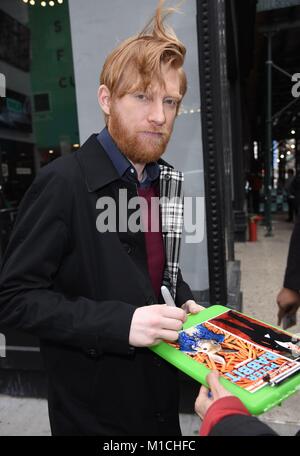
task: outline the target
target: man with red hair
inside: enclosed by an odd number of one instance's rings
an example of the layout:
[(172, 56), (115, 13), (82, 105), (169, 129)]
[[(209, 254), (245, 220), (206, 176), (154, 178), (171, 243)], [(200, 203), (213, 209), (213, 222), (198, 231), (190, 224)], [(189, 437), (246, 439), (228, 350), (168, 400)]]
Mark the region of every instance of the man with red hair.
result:
[[(53, 435), (180, 435), (178, 411), (178, 380), (175, 368), (155, 356), (148, 348), (163, 340), (176, 341), (187, 312), (198, 313), (202, 308), (195, 302), (189, 286), (183, 280), (179, 266), (179, 252), (183, 221), (182, 174), (161, 159), (170, 138), (181, 101), (186, 91), (186, 79), (183, 69), (185, 48), (172, 31), (165, 28), (162, 0), (153, 20), (141, 34), (125, 41), (107, 58), (102, 72), (98, 98), (106, 119), (106, 128), (98, 135), (92, 135), (82, 147), (72, 155), (61, 157), (42, 169), (22, 201), (14, 231), (4, 259), (0, 281), (0, 321), (5, 325), (25, 330), (39, 337), (48, 377), (48, 397), (50, 422)], [(121, 200), (125, 194), (126, 208), (132, 209), (132, 201), (139, 197), (148, 204), (141, 206), (142, 229), (130, 228), (134, 214), (125, 212)], [(175, 308), (164, 305), (160, 291), (162, 285), (167, 286), (176, 304)], [(115, 210), (106, 212), (111, 223), (106, 226), (105, 208), (113, 201)], [(162, 202), (153, 209), (151, 203), (159, 198)]]

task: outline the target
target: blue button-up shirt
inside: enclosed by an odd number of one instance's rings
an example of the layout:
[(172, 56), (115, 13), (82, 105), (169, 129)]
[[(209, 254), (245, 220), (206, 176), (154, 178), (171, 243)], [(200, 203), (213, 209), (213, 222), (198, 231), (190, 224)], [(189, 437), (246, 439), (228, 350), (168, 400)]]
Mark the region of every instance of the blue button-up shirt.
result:
[(102, 146), (112, 162), (121, 178), (127, 181), (133, 182), (137, 184), (142, 187), (149, 187), (158, 179), (160, 174), (160, 170), (159, 165), (155, 162), (150, 163), (145, 166), (144, 174), (144, 178), (142, 182), (139, 182), (138, 177), (136, 170), (132, 164), (125, 155), (121, 152), (111, 136), (107, 128), (104, 128), (101, 132), (97, 137), (98, 140)]

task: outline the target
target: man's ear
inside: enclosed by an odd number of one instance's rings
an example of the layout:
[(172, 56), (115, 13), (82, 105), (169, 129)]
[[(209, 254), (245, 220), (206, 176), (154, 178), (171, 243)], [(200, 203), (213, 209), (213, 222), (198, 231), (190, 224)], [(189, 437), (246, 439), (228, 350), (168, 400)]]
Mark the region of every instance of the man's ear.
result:
[(98, 90), (98, 101), (101, 108), (106, 115), (110, 115), (111, 93), (110, 95), (110, 92), (106, 85), (101, 85)]

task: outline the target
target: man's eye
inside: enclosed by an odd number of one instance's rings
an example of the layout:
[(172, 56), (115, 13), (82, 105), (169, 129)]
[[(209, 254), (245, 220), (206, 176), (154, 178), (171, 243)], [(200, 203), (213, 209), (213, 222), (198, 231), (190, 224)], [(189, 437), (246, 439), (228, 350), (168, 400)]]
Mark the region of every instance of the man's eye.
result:
[(141, 93), (142, 94), (137, 94), (134, 96), (138, 99), (144, 101), (142, 100), (147, 100), (147, 96), (146, 95)]
[(168, 98), (167, 100), (166, 98), (164, 102), (168, 105), (170, 105), (172, 107), (177, 107), (178, 102), (174, 99), (172, 99)]

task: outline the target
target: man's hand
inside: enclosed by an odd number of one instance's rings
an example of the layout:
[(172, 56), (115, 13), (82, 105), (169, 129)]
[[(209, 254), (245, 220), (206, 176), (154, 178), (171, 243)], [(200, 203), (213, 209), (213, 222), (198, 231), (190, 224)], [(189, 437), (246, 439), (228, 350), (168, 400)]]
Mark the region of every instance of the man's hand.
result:
[(213, 371), (206, 376), (206, 380), (210, 388), (210, 393), (211, 397), (209, 397), (209, 389), (204, 386), (200, 387), (200, 391), (195, 403), (195, 411), (198, 416), (203, 420), (204, 417), (208, 410), (211, 405), (219, 399), (226, 397), (232, 396), (232, 394), (227, 391), (219, 382), (219, 375), (218, 371)]
[(292, 315), (296, 314), (297, 311), (300, 306), (300, 294), (296, 291), (286, 288), (282, 288), (277, 297), (277, 304), (279, 308), (278, 315), (278, 325), (280, 325), (283, 317), (287, 315)]
[(204, 307), (203, 307), (198, 304), (193, 300), (189, 300), (185, 302), (181, 307), (188, 315), (188, 313), (193, 314), (197, 314), (206, 308)]
[(182, 328), (183, 323), (187, 320), (186, 314), (183, 309), (178, 308), (165, 305), (153, 305), (139, 308), (134, 312), (129, 335), (129, 344), (135, 347), (147, 347), (157, 345), (162, 340), (174, 342), (178, 339), (178, 333)]

